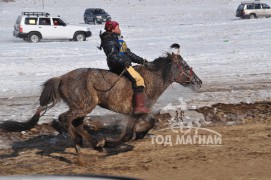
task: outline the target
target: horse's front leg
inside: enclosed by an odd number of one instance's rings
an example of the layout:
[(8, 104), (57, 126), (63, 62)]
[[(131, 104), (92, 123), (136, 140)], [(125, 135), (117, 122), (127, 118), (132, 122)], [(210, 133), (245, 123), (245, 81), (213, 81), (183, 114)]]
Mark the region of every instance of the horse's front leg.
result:
[(128, 117), (127, 119), (127, 123), (125, 127), (122, 131), (118, 138), (106, 138), (105, 140), (105, 144), (103, 144), (107, 147), (114, 147), (119, 145), (123, 143), (123, 142), (127, 142), (135, 139), (136, 137), (135, 130), (138, 119), (132, 117)]
[(138, 120), (136, 125), (135, 126), (135, 136), (136, 134), (135, 140), (139, 139), (143, 139), (146, 135), (155, 125), (155, 119), (152, 117), (148, 115), (147, 115), (140, 117)]

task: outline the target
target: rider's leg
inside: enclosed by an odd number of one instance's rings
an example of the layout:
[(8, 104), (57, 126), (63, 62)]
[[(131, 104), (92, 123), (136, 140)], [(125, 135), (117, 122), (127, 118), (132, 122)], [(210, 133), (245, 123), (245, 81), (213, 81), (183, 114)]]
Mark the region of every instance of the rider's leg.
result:
[(145, 87), (144, 80), (138, 72), (131, 66), (130, 66), (124, 74), (132, 83), (133, 88), (134, 92), (135, 107), (134, 108), (134, 114), (146, 114), (150, 112), (151, 110), (146, 107), (145, 108), (145, 104), (144, 87)]

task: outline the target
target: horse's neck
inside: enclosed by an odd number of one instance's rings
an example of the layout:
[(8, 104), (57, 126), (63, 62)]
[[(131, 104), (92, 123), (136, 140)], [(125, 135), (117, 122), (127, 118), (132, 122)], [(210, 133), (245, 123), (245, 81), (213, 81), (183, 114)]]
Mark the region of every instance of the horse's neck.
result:
[(145, 68), (141, 68), (143, 67), (139, 68), (138, 67), (138, 71), (142, 76), (145, 82), (145, 87), (146, 85), (145, 92), (146, 98), (148, 102), (147, 102), (149, 107), (150, 106), (154, 105), (157, 100), (172, 82), (168, 81), (164, 82), (162, 76), (162, 69), (161, 69), (157, 71), (151, 71)]

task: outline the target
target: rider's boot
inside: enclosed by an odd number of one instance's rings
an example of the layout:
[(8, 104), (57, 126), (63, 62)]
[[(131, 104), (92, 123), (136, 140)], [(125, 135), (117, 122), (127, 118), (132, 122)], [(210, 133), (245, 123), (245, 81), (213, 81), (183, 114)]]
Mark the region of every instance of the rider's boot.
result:
[(149, 108), (145, 107), (145, 100), (144, 93), (142, 92), (138, 93), (135, 93), (134, 95), (135, 103), (134, 114), (147, 114), (152, 111)]

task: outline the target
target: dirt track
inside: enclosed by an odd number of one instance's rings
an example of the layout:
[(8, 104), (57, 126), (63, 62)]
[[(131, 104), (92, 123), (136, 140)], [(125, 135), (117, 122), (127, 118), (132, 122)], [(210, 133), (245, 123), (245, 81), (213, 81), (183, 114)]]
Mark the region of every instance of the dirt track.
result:
[[(145, 179), (254, 179), (271, 179), (271, 102), (262, 102), (254, 104), (227, 105), (219, 104), (212, 107), (199, 109), (206, 117), (215, 122), (215, 126), (207, 128), (221, 133), (222, 145), (215, 146), (201, 146), (197, 144), (173, 144), (172, 146), (154, 143), (152, 143), (150, 136), (138, 141), (126, 143), (119, 147), (110, 149), (108, 148), (102, 153), (87, 149), (83, 149), (80, 157), (77, 157), (69, 139), (59, 134), (49, 125), (44, 125), (38, 126), (30, 131), (23, 133), (8, 133), (0, 132), (1, 140), (12, 142), (12, 148), (4, 149), (0, 149), (0, 175), (37, 174), (98, 174), (117, 175), (135, 177)], [(160, 130), (166, 127), (167, 120), (165, 115), (156, 115), (158, 125), (149, 133), (158, 136), (172, 136), (172, 141), (175, 142), (176, 133), (169, 129)], [(225, 126), (226, 123), (234, 121), (240, 125), (229, 126)], [(204, 134), (204, 132), (200, 131), (198, 135)]]

